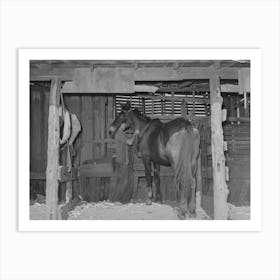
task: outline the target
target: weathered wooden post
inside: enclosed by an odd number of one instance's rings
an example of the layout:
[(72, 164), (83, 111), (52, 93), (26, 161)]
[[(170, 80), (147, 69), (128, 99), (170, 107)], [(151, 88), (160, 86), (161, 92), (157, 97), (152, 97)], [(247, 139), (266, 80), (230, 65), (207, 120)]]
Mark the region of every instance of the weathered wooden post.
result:
[(211, 137), (212, 155), (213, 177), (214, 204), (214, 220), (224, 220), (228, 218), (228, 206), (227, 204), (228, 190), (226, 182), (225, 161), (224, 150), (224, 143), (222, 123), (222, 107), (223, 99), (221, 95), (220, 84), (220, 79), (218, 71), (218, 65), (213, 65), (215, 66), (211, 66), (210, 85), (210, 92), (211, 114)]
[(202, 195), (202, 179), (201, 162), (201, 150), (200, 152), (197, 163), (196, 183), (196, 209), (200, 209), (201, 207), (201, 203), (202, 203), (201, 199)]
[(72, 200), (73, 185), (72, 180), (68, 181), (66, 183), (66, 187), (65, 202), (68, 203)]
[(60, 81), (57, 77), (53, 77), (51, 81), (51, 85), (49, 101), (48, 131), (47, 169), (46, 174), (46, 202), (48, 214), (48, 218), (55, 220), (59, 218), (58, 209), (58, 188), (59, 184), (58, 179), (59, 153), (59, 109), (60, 87)]

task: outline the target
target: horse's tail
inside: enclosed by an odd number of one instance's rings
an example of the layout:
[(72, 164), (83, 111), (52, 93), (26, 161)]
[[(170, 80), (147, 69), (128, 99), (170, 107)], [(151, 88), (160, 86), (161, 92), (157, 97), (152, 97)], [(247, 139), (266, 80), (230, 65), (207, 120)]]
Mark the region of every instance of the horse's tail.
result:
[(175, 167), (175, 182), (177, 194), (181, 191), (181, 188), (185, 188), (183, 190), (188, 197), (185, 198), (188, 202), (190, 198), (189, 196), (191, 192), (191, 187), (195, 187), (195, 178), (197, 167), (197, 160), (199, 155), (200, 147), (199, 148), (200, 142), (200, 135), (198, 130), (189, 124), (185, 131), (180, 149), (180, 153), (178, 161)]

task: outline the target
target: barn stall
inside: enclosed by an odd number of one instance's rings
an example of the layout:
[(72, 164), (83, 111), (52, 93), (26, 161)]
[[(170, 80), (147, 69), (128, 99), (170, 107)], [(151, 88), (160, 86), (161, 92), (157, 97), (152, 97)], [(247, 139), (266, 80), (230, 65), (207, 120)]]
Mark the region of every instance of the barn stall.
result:
[[(235, 206), (246, 207), (250, 204), (250, 61), (72, 61), (30, 61), (30, 198), (31, 204), (45, 202), (45, 212), (48, 219), (67, 219), (71, 210), (79, 204), (81, 210), (87, 201), (94, 208), (101, 203), (113, 203), (117, 208), (132, 204), (138, 205), (144, 202), (146, 197), (145, 187), (146, 183), (143, 163), (135, 154), (132, 146), (126, 144), (131, 134), (119, 131), (114, 140), (109, 138), (108, 130), (111, 123), (120, 111), (120, 104), (130, 101), (133, 106), (152, 118), (158, 118), (165, 122), (177, 117), (188, 118), (201, 132), (201, 180), (198, 184), (197, 193), (197, 201), (212, 219), (229, 219), (229, 209), (235, 209)], [(79, 119), (82, 129), (74, 143), (70, 154), (69, 149), (60, 145), (59, 105), (62, 105)], [(164, 206), (172, 208), (176, 205), (176, 193), (173, 184), (173, 170), (162, 166), (160, 170), (161, 188), (163, 196)]]

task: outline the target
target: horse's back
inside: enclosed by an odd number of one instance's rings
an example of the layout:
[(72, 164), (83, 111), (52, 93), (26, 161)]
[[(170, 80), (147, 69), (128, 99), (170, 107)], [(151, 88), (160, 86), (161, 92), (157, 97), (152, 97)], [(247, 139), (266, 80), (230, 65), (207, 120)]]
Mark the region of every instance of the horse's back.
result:
[(187, 120), (183, 118), (176, 118), (166, 123), (162, 126), (161, 135), (162, 138), (165, 146), (173, 134), (178, 132), (181, 130), (187, 129), (192, 127), (191, 123)]
[(193, 127), (189, 121), (183, 118), (176, 118), (164, 124), (157, 119), (152, 120), (146, 135), (144, 136), (140, 146), (141, 152), (144, 155), (150, 156), (152, 160), (162, 165), (171, 165), (176, 163), (179, 156), (185, 133), (188, 132), (193, 131)]

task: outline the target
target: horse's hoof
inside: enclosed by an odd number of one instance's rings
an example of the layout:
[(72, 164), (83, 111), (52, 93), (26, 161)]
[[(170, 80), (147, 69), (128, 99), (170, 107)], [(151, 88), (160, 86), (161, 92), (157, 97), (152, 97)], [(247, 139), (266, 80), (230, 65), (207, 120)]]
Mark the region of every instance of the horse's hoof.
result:
[(186, 218), (186, 214), (181, 212), (180, 210), (177, 214), (177, 217), (181, 220), (185, 220)]
[(152, 200), (151, 199), (147, 199), (146, 201), (146, 205), (152, 205)]

